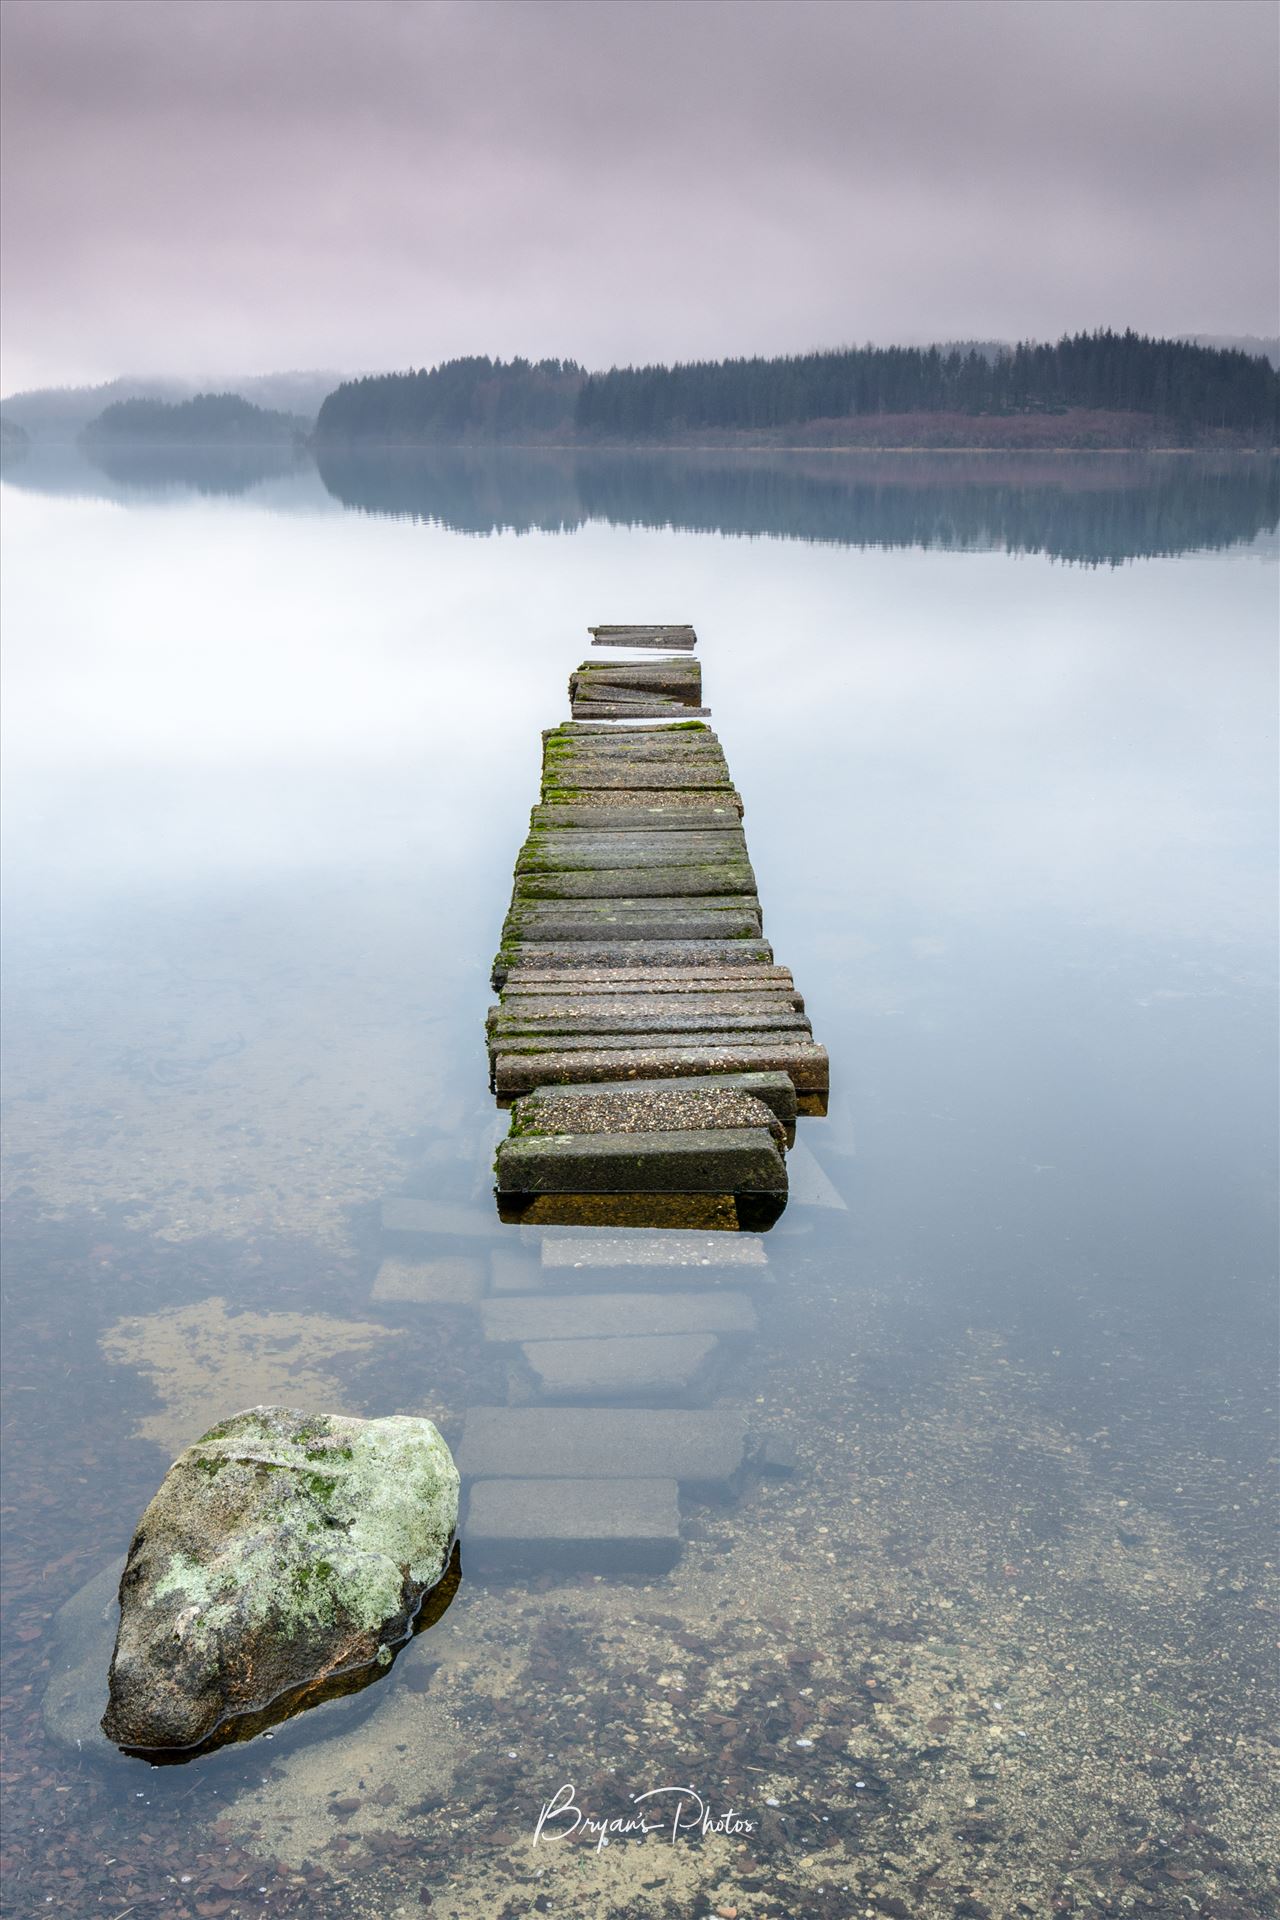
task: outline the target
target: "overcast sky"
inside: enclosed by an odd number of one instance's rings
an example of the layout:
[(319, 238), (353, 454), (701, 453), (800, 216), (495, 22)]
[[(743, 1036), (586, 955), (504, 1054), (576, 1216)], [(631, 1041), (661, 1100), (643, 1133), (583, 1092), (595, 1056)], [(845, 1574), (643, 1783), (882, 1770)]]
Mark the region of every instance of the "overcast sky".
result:
[(1274, 332), (1277, 325), (1277, 9), (1267, 0), (594, 0), (3, 0), (3, 389), (127, 373), (420, 366), (462, 352), (565, 354), (592, 364), (876, 341), (1028, 336), (1111, 323), (1153, 331)]

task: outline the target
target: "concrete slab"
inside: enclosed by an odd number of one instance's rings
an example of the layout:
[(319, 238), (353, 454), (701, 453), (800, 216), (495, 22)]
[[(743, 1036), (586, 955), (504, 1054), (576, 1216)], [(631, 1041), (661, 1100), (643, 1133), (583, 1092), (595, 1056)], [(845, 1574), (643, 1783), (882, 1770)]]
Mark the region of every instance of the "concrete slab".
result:
[(705, 831), (718, 825), (737, 826), (744, 810), (740, 795), (731, 790), (727, 793), (707, 790), (671, 795), (650, 792), (637, 795), (620, 792), (596, 792), (588, 802), (538, 803), (531, 811), (531, 828), (535, 831), (570, 829), (596, 834), (632, 830), (667, 833)]
[(500, 1014), (487, 1025), (489, 1051), (527, 1051), (536, 1044), (563, 1050), (576, 1045), (592, 1047), (623, 1044), (615, 1035), (646, 1036), (641, 1044), (722, 1044), (725, 1036), (758, 1037), (760, 1043), (786, 1035), (793, 1037), (810, 1035), (811, 1026), (807, 1016), (785, 1005), (744, 1012), (696, 1009), (687, 1012), (679, 1002), (671, 1006), (640, 1013), (588, 1010), (578, 1015), (565, 1009), (540, 1018), (519, 1007)]
[(534, 1030), (564, 1025), (571, 1029), (598, 1018), (609, 1028), (615, 1020), (653, 1017), (659, 1020), (680, 1015), (723, 1018), (733, 1015), (797, 1015), (793, 996), (784, 990), (751, 994), (739, 992), (581, 993), (526, 993), (507, 985), (500, 1005), (491, 1009), (487, 1024), (491, 1028), (503, 1019), (511, 1026)]
[(726, 939), (609, 940), (555, 941), (528, 937), (506, 942), (494, 960), (491, 979), (495, 988), (501, 988), (510, 971), (535, 962), (538, 968), (604, 968), (648, 962), (664, 968), (703, 965), (709, 961), (741, 963), (772, 963), (774, 949), (762, 938)]
[(683, 1489), (709, 1497), (728, 1497), (737, 1489), (746, 1463), (747, 1416), (736, 1410), (577, 1408), (479, 1408), (469, 1410), (455, 1459), (465, 1481), (516, 1478), (586, 1480), (675, 1479)]
[(592, 789), (614, 789), (636, 791), (729, 789), (732, 783), (725, 771), (715, 763), (705, 766), (692, 760), (638, 759), (620, 762), (598, 758), (562, 775), (555, 764), (544, 769), (543, 800), (548, 802), (556, 792)]
[(698, 1048), (690, 1046), (612, 1048), (497, 1054), (493, 1066), (494, 1087), (497, 1093), (525, 1093), (535, 1085), (627, 1079), (655, 1079), (687, 1075), (763, 1071), (785, 1071), (798, 1092), (826, 1090), (830, 1064), (824, 1047), (802, 1042), (763, 1045), (743, 1042)]
[(545, 1480), (510, 1478), (479, 1481), (471, 1488), (462, 1536), (468, 1575), (553, 1570), (658, 1575), (674, 1566), (680, 1551), (678, 1488), (675, 1479)]
[[(786, 1126), (795, 1127), (797, 1093), (788, 1075), (778, 1071), (759, 1071), (733, 1074), (678, 1077), (664, 1077), (659, 1089), (673, 1092), (686, 1089), (698, 1091), (724, 1090), (748, 1094), (758, 1099)], [(571, 1084), (538, 1088), (530, 1098), (553, 1098), (560, 1101), (579, 1099), (592, 1103), (602, 1095), (660, 1090), (632, 1080), (619, 1080), (576, 1085)]]
[(481, 1323), (485, 1341), (506, 1344), (525, 1342), (620, 1339), (693, 1333), (712, 1333), (733, 1339), (745, 1339), (759, 1330), (755, 1308), (747, 1295), (721, 1288), (654, 1294), (650, 1292), (614, 1292), (491, 1299), (481, 1304)]
[(512, 1117), (512, 1134), (550, 1134), (647, 1132), (692, 1129), (766, 1128), (781, 1148), (787, 1144), (787, 1128), (760, 1099), (740, 1091), (702, 1088), (670, 1090), (668, 1082), (639, 1083), (632, 1089), (599, 1094), (593, 1098), (581, 1088), (570, 1098), (557, 1097), (553, 1089), (516, 1100)]
[(592, 1405), (609, 1402), (640, 1406), (701, 1404), (709, 1397), (720, 1347), (717, 1336), (708, 1332), (645, 1337), (555, 1340), (520, 1343), (522, 1374), (518, 1387), (549, 1403)]
[(395, 1256), (383, 1259), (375, 1280), (370, 1299), (379, 1303), (408, 1303), (427, 1306), (475, 1306), (483, 1295), (487, 1271), (486, 1263), (477, 1257), (465, 1255), (442, 1255), (418, 1260)]
[(769, 1128), (726, 1128), (616, 1134), (534, 1135), (510, 1137), (498, 1148), (496, 1171), (498, 1189), (512, 1193), (686, 1193), (691, 1194), (786, 1193), (787, 1181), (784, 1157)]
[(522, 1246), (507, 1248), (494, 1248), (489, 1255), (489, 1287), (492, 1295), (504, 1297), (538, 1294), (543, 1290), (543, 1278), (537, 1258), (530, 1250)]
[(739, 896), (719, 896), (713, 900), (701, 899), (694, 905), (651, 904), (604, 902), (591, 909), (575, 911), (565, 903), (553, 905), (516, 904), (503, 927), (503, 944), (532, 940), (557, 943), (579, 940), (595, 944), (606, 938), (621, 941), (732, 939), (758, 937), (763, 933), (759, 908), (743, 907)]
[(749, 868), (745, 834), (738, 826), (719, 832), (584, 832), (577, 829), (532, 833), (517, 858), (515, 874), (561, 872), (584, 869), (652, 868), (709, 864), (720, 866), (737, 865)]
[(696, 645), (696, 632), (691, 624), (603, 624), (587, 627), (595, 646), (611, 646), (668, 647), (674, 650), (692, 650)]
[(571, 869), (516, 870), (512, 902), (530, 900), (605, 899), (658, 897), (699, 899), (711, 896), (756, 896), (756, 876), (748, 861), (718, 862), (706, 859), (702, 861), (620, 866), (581, 866)]

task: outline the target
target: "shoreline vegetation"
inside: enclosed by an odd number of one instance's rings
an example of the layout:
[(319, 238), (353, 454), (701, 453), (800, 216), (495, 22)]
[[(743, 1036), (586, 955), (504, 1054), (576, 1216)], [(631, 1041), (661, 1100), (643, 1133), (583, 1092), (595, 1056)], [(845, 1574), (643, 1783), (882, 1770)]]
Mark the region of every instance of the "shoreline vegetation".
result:
[(860, 348), (793, 356), (586, 371), (573, 361), (465, 358), (432, 368), (346, 380), (324, 399), (315, 425), (316, 444), (400, 445), (500, 443), (530, 446), (800, 447), (992, 449), (1274, 448), (1280, 441), (1280, 375), (1266, 359), (1239, 351), (1106, 331), (1006, 349)]

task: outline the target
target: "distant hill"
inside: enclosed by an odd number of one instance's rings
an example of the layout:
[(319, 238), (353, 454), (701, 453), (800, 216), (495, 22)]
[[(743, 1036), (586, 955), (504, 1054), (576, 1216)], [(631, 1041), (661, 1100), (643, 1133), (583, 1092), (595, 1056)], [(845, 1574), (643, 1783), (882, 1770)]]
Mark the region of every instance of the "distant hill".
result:
[(290, 444), (306, 432), (308, 423), (295, 416), (255, 406), (237, 394), (202, 394), (176, 403), (150, 398), (134, 398), (113, 402), (85, 427), (82, 437), (89, 446), (126, 442), (137, 445), (212, 446)]
[(2, 401), (4, 417), (23, 428), (33, 440), (73, 440), (110, 405), (134, 399), (153, 399), (176, 403), (194, 398), (197, 393), (236, 393), (259, 407), (298, 416), (308, 423), (313, 422), (326, 395), (343, 380), (342, 373), (325, 369), (241, 376), (212, 374), (198, 380), (155, 377), (125, 377), (94, 386), (34, 389), (13, 394)]
[(30, 445), (29, 436), (21, 426), (6, 415), (0, 414), (0, 451), (9, 454), (25, 451)]
[(1007, 446), (1275, 445), (1280, 437), (1280, 377), (1264, 357), (1124, 332), (1103, 331), (1003, 349), (987, 342), (961, 347), (863, 347), (788, 356), (618, 368), (587, 374), (572, 361), (461, 359), (432, 368), (344, 382), (323, 402), (315, 429), (318, 444), (472, 444), (506, 440), (535, 444), (765, 444)]

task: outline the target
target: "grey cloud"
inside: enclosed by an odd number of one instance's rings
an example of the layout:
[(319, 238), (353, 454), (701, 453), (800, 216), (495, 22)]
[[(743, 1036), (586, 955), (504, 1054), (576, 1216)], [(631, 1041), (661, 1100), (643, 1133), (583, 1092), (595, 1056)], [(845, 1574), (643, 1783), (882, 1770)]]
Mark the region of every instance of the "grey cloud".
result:
[(1158, 330), (1273, 331), (1280, 292), (1275, 236), (1277, 14), (1260, 0), (745, 0), (181, 0), (8, 0), (3, 11), (4, 383), (231, 365), (405, 365), (469, 350), (573, 353), (589, 361), (796, 348), (842, 340), (1038, 334), (1109, 322)]

